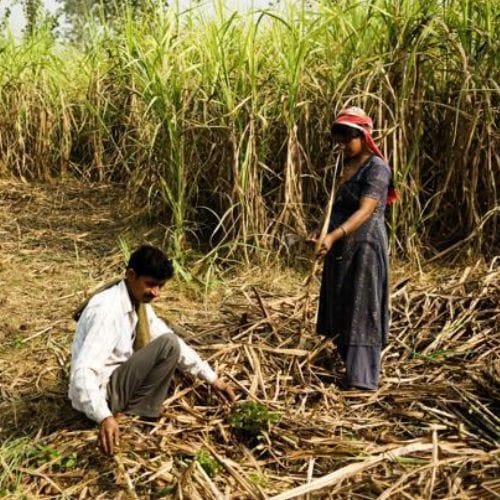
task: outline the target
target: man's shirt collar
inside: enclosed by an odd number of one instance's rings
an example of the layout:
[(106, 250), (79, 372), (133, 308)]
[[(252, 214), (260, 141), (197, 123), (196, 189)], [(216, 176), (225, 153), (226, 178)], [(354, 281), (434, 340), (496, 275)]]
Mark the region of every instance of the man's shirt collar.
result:
[(122, 308), (124, 314), (129, 314), (136, 311), (132, 303), (126, 284), (125, 279), (118, 284), (120, 291), (120, 300)]

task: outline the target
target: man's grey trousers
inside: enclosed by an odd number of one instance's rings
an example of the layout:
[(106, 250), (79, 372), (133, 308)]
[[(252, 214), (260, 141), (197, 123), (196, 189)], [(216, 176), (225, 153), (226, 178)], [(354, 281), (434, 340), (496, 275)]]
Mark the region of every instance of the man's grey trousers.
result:
[(112, 414), (123, 413), (146, 417), (158, 417), (161, 412), (162, 403), (166, 398), (169, 385), (178, 362), (180, 350), (178, 341), (175, 335), (168, 333), (158, 337), (147, 345), (134, 353), (129, 359), (114, 370), (110, 378), (107, 389), (107, 398)]

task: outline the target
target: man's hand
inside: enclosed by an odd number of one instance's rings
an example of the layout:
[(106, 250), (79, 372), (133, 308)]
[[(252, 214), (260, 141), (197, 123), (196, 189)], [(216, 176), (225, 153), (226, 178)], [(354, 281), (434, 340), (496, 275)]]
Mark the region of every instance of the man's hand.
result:
[(113, 455), (114, 449), (119, 443), (119, 426), (116, 420), (113, 416), (109, 416), (103, 420), (100, 424), (99, 437), (99, 443), (101, 448), (105, 454), (109, 455)]
[(222, 397), (232, 403), (236, 400), (236, 396), (233, 385), (230, 383), (225, 382), (218, 377), (212, 384), (213, 389)]

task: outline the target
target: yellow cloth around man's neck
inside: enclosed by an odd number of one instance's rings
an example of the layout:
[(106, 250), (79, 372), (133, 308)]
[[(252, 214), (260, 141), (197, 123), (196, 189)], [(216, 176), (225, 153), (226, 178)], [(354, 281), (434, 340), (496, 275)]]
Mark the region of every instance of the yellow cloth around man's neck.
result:
[[(151, 337), (145, 304), (141, 302), (136, 309), (138, 319), (136, 327), (136, 334), (133, 345), (134, 352), (147, 345), (150, 341)], [(89, 295), (79, 306), (74, 312), (72, 317), (76, 321), (78, 321), (83, 311), (88, 304), (92, 297), (103, 291), (112, 287), (121, 282), (123, 278), (116, 278), (93, 290)]]
[(136, 334), (133, 346), (134, 351), (136, 351), (148, 344), (150, 342), (151, 338), (148, 319), (147, 317), (146, 308), (144, 303), (140, 303), (136, 309), (138, 320), (136, 327)]

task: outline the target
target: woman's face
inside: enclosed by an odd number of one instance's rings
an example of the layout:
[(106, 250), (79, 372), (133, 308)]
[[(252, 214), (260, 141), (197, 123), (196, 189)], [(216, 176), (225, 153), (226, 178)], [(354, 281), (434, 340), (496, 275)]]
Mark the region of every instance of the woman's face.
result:
[(336, 142), (347, 158), (355, 158), (364, 152), (364, 139), (359, 131), (344, 125), (334, 125), (332, 132), (333, 141)]
[(340, 148), (344, 154), (348, 158), (355, 158), (364, 152), (364, 140), (360, 137), (356, 137), (354, 138), (347, 138), (344, 140), (338, 142)]

